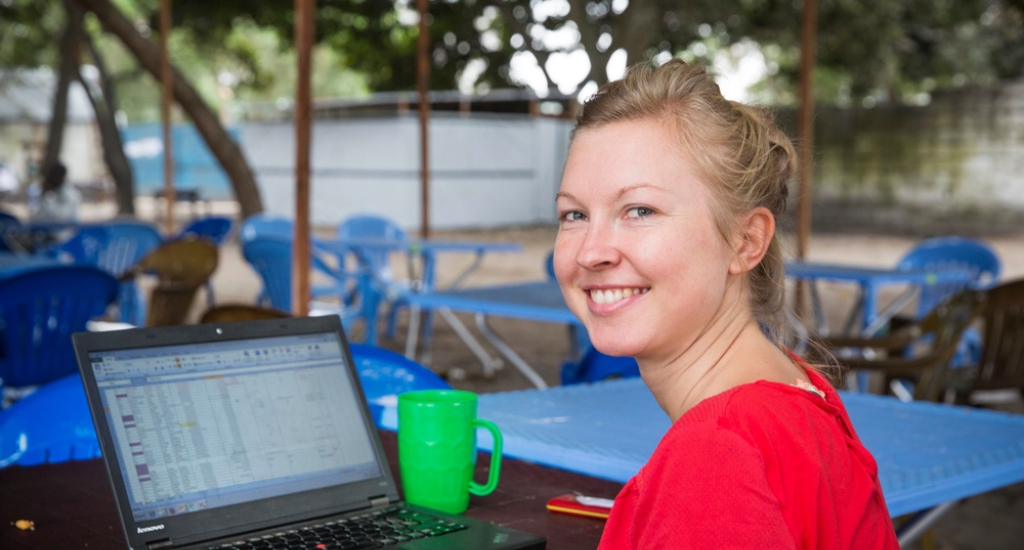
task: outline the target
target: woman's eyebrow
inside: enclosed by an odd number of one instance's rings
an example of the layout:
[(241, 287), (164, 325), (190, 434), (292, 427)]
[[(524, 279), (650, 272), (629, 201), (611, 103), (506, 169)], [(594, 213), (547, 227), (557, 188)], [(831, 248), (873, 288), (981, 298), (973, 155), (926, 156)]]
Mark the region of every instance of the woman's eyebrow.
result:
[(648, 183), (642, 183), (633, 185), (622, 188), (618, 193), (617, 198), (620, 198), (630, 192), (641, 189), (652, 189), (657, 191), (668, 192), (668, 190), (656, 185)]
[(556, 195), (555, 197), (556, 201), (561, 198), (564, 198), (572, 200), (576, 200), (576, 198), (571, 194), (567, 192), (563, 191), (559, 191)]

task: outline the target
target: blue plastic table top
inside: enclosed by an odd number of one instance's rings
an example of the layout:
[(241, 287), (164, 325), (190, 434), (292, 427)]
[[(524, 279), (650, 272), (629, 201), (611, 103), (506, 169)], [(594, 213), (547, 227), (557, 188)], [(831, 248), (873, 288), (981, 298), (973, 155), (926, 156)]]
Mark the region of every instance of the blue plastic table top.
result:
[(473, 252), (477, 253), (492, 252), (519, 252), (523, 249), (520, 243), (420, 240), (415, 239), (407, 240), (371, 238), (351, 238), (349, 239), (315, 239), (314, 244), (324, 250), (337, 253), (343, 253), (355, 247), (386, 248), (396, 251), (406, 251), (411, 253), (432, 252)]
[[(918, 402), (904, 403), (892, 398), (840, 392), (860, 438), (878, 462), (879, 476), (891, 515), (897, 516), (981, 493), (1024, 480), (1024, 417), (989, 411)], [(535, 390), (480, 395), (478, 416), (495, 422), (503, 433), (505, 455), (624, 483), (644, 465), (671, 423), (640, 379), (621, 379), (612, 381)], [(384, 413), (382, 423), (392, 429), (398, 425), (394, 409)], [(491, 440), (480, 431), (480, 448), (490, 449)]]
[(824, 280), (853, 282), (866, 285), (914, 284), (918, 285), (968, 281), (972, 279), (972, 275), (967, 270), (941, 270), (937, 271), (923, 270), (902, 270), (835, 264), (793, 261), (785, 264), (785, 276), (796, 279), (809, 280), (819, 279)]
[(557, 283), (550, 281), (538, 281), (538, 282), (470, 288), (449, 291), (431, 292), (420, 294), (412, 293), (407, 296), (409, 302), (424, 308), (446, 307), (450, 309), (495, 316), (518, 318), (527, 320), (580, 325), (579, 319), (568, 309)]

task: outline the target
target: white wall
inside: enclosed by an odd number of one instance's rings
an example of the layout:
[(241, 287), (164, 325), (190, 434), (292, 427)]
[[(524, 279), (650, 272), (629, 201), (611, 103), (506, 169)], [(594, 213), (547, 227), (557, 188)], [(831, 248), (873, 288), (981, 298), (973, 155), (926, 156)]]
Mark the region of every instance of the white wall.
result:
[[(76, 184), (94, 184), (105, 178), (106, 168), (102, 161), (102, 151), (93, 122), (69, 121), (65, 127), (60, 160), (68, 169), (67, 181)], [(48, 130), (47, 124), (34, 122), (0, 122), (0, 157), (13, 167), (20, 182), (23, 187), (29, 183), (29, 165), (42, 160), (42, 154)]]
[[(563, 120), (514, 116), (479, 116), (468, 118), (435, 113), (431, 120), (430, 135), (431, 192), (429, 205), (432, 229), (487, 227), (555, 222), (554, 198), (560, 179), (572, 124)], [(316, 225), (334, 225), (354, 213), (378, 213), (390, 217), (405, 228), (418, 228), (420, 223), (419, 136), (418, 118), (405, 117), (314, 120), (312, 164), (311, 218)], [(247, 123), (240, 126), (242, 147), (253, 168), (267, 212), (289, 216), (294, 215), (294, 127), (287, 123)]]

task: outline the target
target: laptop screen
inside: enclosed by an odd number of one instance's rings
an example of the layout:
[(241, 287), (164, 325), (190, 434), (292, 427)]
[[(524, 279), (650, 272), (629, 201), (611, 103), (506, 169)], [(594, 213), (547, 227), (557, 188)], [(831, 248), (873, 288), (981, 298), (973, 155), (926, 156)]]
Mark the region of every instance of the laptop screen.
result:
[(98, 386), (134, 519), (138, 521), (187, 513), (369, 479), (381, 476), (372, 441), (362, 418), (355, 386), (344, 363), (345, 357), (336, 333), (323, 333), (110, 351), (91, 352), (88, 359)]

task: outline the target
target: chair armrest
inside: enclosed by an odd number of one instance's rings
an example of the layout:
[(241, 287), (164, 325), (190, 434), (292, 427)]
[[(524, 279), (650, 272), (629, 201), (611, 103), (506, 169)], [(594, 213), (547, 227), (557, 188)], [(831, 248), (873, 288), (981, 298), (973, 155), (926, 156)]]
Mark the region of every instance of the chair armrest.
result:
[(890, 358), (873, 360), (856, 357), (837, 359), (844, 367), (853, 370), (871, 370), (880, 371), (892, 376), (905, 376), (920, 375), (923, 371), (941, 364), (941, 357), (933, 355), (929, 355), (912, 359), (898, 358)]
[(922, 332), (918, 326), (914, 325), (907, 327), (888, 336), (873, 338), (833, 336), (817, 339), (817, 343), (831, 349), (844, 348), (863, 348), (882, 349), (890, 351), (897, 351), (909, 345), (922, 336)]

